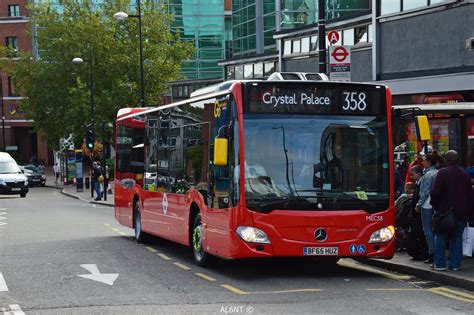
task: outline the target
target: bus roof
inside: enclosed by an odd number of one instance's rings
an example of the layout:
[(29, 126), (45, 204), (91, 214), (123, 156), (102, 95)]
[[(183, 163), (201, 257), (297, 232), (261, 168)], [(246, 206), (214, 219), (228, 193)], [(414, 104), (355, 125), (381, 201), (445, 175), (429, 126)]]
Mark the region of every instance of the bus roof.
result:
[(204, 100), (208, 98), (223, 96), (230, 92), (235, 84), (239, 83), (246, 84), (272, 84), (280, 85), (289, 83), (293, 83), (299, 86), (304, 85), (316, 84), (321, 85), (329, 85), (333, 84), (338, 85), (345, 85), (347, 84), (354, 85), (380, 87), (389, 88), (383, 84), (360, 82), (347, 82), (327, 81), (297, 80), (276, 80), (272, 81), (266, 80), (230, 80), (204, 88), (198, 90), (192, 93), (190, 98), (180, 101), (156, 107), (140, 108), (126, 108), (119, 110), (117, 117), (117, 121), (129, 118), (141, 114), (145, 114), (177, 106), (186, 104), (190, 102), (194, 102)]

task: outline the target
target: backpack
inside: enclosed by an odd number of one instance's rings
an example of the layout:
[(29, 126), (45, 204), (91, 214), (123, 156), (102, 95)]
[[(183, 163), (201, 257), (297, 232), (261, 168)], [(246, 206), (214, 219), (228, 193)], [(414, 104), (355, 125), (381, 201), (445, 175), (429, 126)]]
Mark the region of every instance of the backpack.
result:
[(396, 214), (395, 219), (395, 224), (396, 228), (408, 228), (410, 225), (412, 214), (412, 197), (411, 197), (404, 195), (397, 199), (395, 203)]

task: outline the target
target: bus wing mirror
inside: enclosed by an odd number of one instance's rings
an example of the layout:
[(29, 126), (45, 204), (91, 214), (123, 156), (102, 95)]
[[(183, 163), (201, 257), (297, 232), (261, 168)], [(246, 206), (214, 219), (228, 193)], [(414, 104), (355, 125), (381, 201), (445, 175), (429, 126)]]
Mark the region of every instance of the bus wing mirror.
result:
[(429, 125), (427, 116), (423, 115), (421, 115), (415, 117), (416, 121), (416, 128), (418, 141), (430, 141), (431, 137)]
[(215, 138), (214, 143), (214, 160), (213, 164), (217, 166), (227, 166), (228, 162), (228, 139), (224, 138)]
[(219, 128), (217, 136), (219, 138), (229, 138), (229, 137), (231, 134), (231, 128), (232, 128), (231, 124), (227, 125), (226, 125)]

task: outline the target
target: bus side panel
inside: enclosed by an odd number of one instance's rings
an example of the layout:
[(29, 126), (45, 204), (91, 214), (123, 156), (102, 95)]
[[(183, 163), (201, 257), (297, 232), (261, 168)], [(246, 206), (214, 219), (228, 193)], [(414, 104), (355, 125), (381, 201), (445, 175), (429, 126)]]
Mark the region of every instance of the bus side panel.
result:
[(179, 243), (185, 244), (189, 244), (188, 239), (188, 223), (187, 225), (189, 214), (189, 199), (186, 195), (182, 194), (172, 193), (167, 193), (167, 212), (164, 216), (164, 220), (166, 225), (163, 234), (166, 238)]
[(115, 216), (118, 221), (123, 225), (133, 228), (133, 219), (132, 215), (133, 203), (133, 191), (127, 188), (121, 184), (119, 180), (115, 180), (115, 192), (114, 196), (115, 208)]
[(146, 190), (141, 191), (142, 211), (142, 227), (143, 231), (153, 235), (160, 236), (164, 236), (163, 232), (165, 228), (164, 220), (163, 216), (164, 216), (162, 199), (163, 193), (146, 191)]
[(207, 252), (224, 257), (229, 257), (230, 255), (232, 244), (230, 241), (231, 227), (231, 222), (230, 218), (235, 211), (235, 208), (218, 209), (214, 208), (208, 208), (204, 213), (205, 231), (205, 248)]

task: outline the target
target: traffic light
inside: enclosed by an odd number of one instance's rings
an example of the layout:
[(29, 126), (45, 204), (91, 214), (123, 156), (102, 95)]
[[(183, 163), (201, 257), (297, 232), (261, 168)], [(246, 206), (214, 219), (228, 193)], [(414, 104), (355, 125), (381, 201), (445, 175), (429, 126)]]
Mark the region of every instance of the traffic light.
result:
[(92, 129), (88, 129), (87, 132), (86, 141), (86, 145), (87, 149), (92, 150), (94, 147), (95, 140), (94, 137), (94, 133)]

